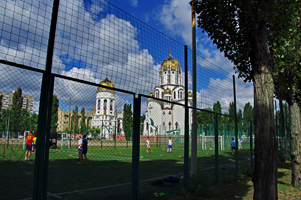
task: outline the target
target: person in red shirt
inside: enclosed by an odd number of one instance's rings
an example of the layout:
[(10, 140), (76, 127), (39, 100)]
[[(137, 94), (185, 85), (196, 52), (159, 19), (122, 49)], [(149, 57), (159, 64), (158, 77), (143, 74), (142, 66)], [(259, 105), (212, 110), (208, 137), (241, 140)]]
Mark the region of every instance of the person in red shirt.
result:
[(25, 157), (25, 161), (28, 160), (30, 160), (31, 151), (32, 147), (32, 143), (34, 138), (34, 134), (33, 136), (32, 131), (30, 131), (28, 136), (26, 138), (26, 148)]

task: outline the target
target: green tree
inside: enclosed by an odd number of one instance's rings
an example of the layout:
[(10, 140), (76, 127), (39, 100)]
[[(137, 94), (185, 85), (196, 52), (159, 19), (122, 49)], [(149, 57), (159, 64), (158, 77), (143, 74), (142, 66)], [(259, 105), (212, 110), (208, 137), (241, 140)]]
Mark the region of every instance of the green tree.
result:
[(131, 104), (124, 103), (126, 104), (124, 104), (123, 121), (123, 132), (124, 130), (126, 140), (130, 140), (132, 136), (133, 128), (133, 115), (131, 107)]
[(72, 111), (71, 124), (71, 133), (76, 134), (80, 133), (79, 132), (79, 127), (78, 123), (79, 119), (78, 114), (78, 106), (75, 106), (74, 110)]
[(56, 132), (58, 120), (58, 114), (59, 100), (56, 95), (53, 95), (52, 105), (52, 109), (51, 124), (51, 132)]
[(10, 110), (8, 109), (2, 109), (1, 112), (0, 128), (0, 131), (5, 131), (7, 130), (8, 120)]
[(250, 128), (250, 123), (251, 122), (247, 121), (248, 120), (254, 121), (254, 113), (252, 105), (251, 106), (250, 102), (249, 102), (245, 104), (243, 112), (243, 118), (246, 119), (246, 121), (244, 121), (243, 126), (244, 133), (245, 132), (249, 132)]
[(219, 101), (217, 101), (217, 102), (213, 104), (213, 110), (214, 112), (219, 114), (218, 117), (218, 122), (221, 123), (222, 114), (221, 116), (222, 112), (222, 108), (221, 105)]
[(192, 2), (198, 14), (198, 25), (202, 30), (207, 32), (209, 36), (226, 57), (233, 62), (240, 78), (244, 78), (247, 81), (253, 81), (254, 85), (254, 99), (255, 149), (255, 161), (253, 179), (254, 189), (254, 199), (277, 199), (277, 167), (278, 163), (277, 146), (274, 118), (274, 112), (273, 96), (274, 92), (273, 73), (273, 69), (274, 65), (270, 48), (274, 41), (269, 39), (270, 33), (276, 35), (283, 36), (289, 28), (287, 20), (291, 19), (292, 10), (295, 9), (297, 1), (286, 1), (282, 0), (278, 1), (264, 0), (242, 1), (225, 1), (197, 0)]
[(301, 174), (300, 153), (301, 149), (299, 144), (301, 139), (301, 122), (300, 118), (301, 92), (301, 48), (300, 50), (301, 42), (301, 9), (300, 11), (301, 4), (299, 0), (299, 7), (294, 12), (290, 11), (293, 15), (292, 19), (286, 21), (290, 28), (286, 33), (280, 37), (275, 34), (270, 36), (274, 38), (274, 40), (272, 51), (273, 57), (275, 59), (276, 63), (274, 71), (275, 93), (280, 102), (280, 118), (282, 137), (281, 150), (286, 158), (285, 133), (283, 129), (284, 125), (283, 117), (282, 100), (285, 100), (289, 105), (290, 112), (291, 148), (292, 183), (293, 186), (301, 186), (301, 182), (300, 178)]
[(240, 109), (239, 108), (237, 115), (237, 122), (238, 134), (241, 135), (243, 134), (243, 122), (242, 118), (243, 118), (242, 114), (242, 110)]
[(12, 99), (12, 103), (10, 116), (9, 123), (10, 124), (9, 129), (15, 133), (19, 131), (21, 119), (21, 112), (23, 101), (22, 93), (22, 89), (19, 87), (13, 94)]
[(21, 119), (20, 126), (19, 131), (20, 129), (20, 134), (23, 134), (25, 130), (26, 131), (30, 130), (30, 113), (26, 111), (28, 110), (25, 109), (21, 109)]
[(85, 121), (86, 121), (85, 112), (85, 108), (82, 108), (81, 111), (81, 115), (80, 130), (81, 135), (82, 134), (86, 134), (87, 127)]
[(96, 138), (100, 136), (100, 129), (98, 128), (93, 127), (90, 129), (90, 133), (94, 139), (95, 138)]
[(30, 130), (35, 131), (37, 131), (38, 125), (38, 114), (34, 113), (32, 115), (31, 113), (30, 120), (29, 124), (30, 122)]
[(1, 122), (1, 117), (2, 103), (3, 95), (0, 95), (0, 120)]

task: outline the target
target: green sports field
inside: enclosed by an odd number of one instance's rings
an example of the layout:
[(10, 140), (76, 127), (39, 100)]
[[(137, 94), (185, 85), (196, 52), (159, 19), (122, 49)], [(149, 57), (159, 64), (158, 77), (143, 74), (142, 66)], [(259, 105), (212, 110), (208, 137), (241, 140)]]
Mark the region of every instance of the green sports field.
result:
[[(132, 148), (126, 146), (114, 148), (114, 146), (107, 146), (91, 146), (87, 152), (88, 161), (87, 165), (77, 165), (78, 156), (77, 149), (71, 146), (71, 149), (49, 149), (48, 176), (48, 199), (129, 199), (131, 194), (131, 172)], [(172, 192), (174, 188), (167, 188), (149, 185), (152, 181), (172, 175), (182, 177), (184, 170), (184, 148), (180, 147), (173, 148), (171, 153), (166, 153), (166, 147), (155, 147), (157, 144), (151, 144), (153, 147), (147, 155), (145, 145), (141, 145), (140, 152), (139, 175), (139, 197), (147, 198), (155, 192), (163, 192), (167, 193)], [(0, 193), (5, 195), (4, 199), (24, 199), (32, 197), (34, 169), (34, 163), (35, 153), (31, 157), (34, 161), (24, 161), (24, 156), (25, 150), (16, 146), (15, 144), (15, 148), (0, 148)], [(215, 154), (214, 150), (202, 150), (198, 149), (198, 172), (202, 173), (208, 184), (213, 183), (215, 176)], [(226, 147), (226, 150), (219, 151), (219, 177), (231, 175), (235, 170), (235, 156), (230, 152), (230, 147)], [(243, 150), (239, 150), (239, 167), (250, 166), (250, 152), (247, 144), (244, 144)], [(183, 186), (183, 178), (180, 182), (175, 184), (175, 188)]]

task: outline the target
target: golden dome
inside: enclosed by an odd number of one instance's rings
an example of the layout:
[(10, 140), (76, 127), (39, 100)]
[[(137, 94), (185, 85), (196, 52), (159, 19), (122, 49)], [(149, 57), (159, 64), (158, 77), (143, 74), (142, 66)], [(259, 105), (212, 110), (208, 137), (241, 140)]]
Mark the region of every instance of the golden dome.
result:
[(167, 85), (167, 87), (164, 91), (165, 94), (171, 94), (172, 92), (168, 87)]
[(151, 90), (149, 94), (148, 95), (148, 96), (153, 97), (155, 96), (153, 92)]
[(192, 91), (190, 89), (188, 92), (188, 97), (192, 97), (193, 95)]
[(166, 58), (161, 64), (161, 68), (162, 66), (163, 71), (167, 71), (167, 66), (171, 66), (171, 70), (176, 70), (176, 66), (180, 67), (179, 68), (179, 72), (181, 72), (181, 70), (180, 65), (178, 60), (174, 59), (171, 55), (171, 53), (168, 58)]
[[(115, 88), (114, 84), (106, 77), (103, 81), (100, 82), (100, 85), (105, 86), (112, 87), (110, 88)], [(109, 89), (101, 87), (98, 87), (97, 91), (115, 91), (113, 89)]]

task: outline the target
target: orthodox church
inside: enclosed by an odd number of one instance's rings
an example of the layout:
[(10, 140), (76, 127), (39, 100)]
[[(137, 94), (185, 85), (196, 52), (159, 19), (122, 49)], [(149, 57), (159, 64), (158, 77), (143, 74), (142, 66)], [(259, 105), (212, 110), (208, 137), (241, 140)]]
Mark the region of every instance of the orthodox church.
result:
[[(106, 139), (110, 139), (110, 135), (113, 134), (117, 134), (118, 127), (117, 116), (117, 108), (115, 108), (115, 93), (116, 93), (113, 89), (109, 89), (101, 87), (98, 87), (96, 93), (96, 100), (92, 118), (91, 127), (99, 128), (100, 130), (100, 134), (101, 138)], [(106, 75), (106, 78), (102, 81), (100, 83), (101, 86), (107, 86), (113, 88), (115, 88), (114, 84), (109, 80)]]
[[(166, 100), (171, 102), (171, 103), (158, 100), (150, 98), (147, 101), (147, 106), (146, 117), (144, 123), (143, 130), (143, 134), (148, 136), (155, 135), (184, 135), (185, 121), (185, 108), (182, 106), (176, 104), (172, 104), (172, 102), (180, 103), (184, 105), (185, 103), (185, 88), (182, 84), (182, 74), (180, 65), (178, 60), (174, 59), (170, 54), (161, 64), (159, 72), (159, 79), (160, 85), (154, 87), (154, 94), (151, 90), (148, 96)], [(188, 92), (188, 103), (190, 107), (192, 104), (192, 92), (190, 89)], [(189, 108), (189, 118), (190, 125), (192, 122), (192, 112)]]

